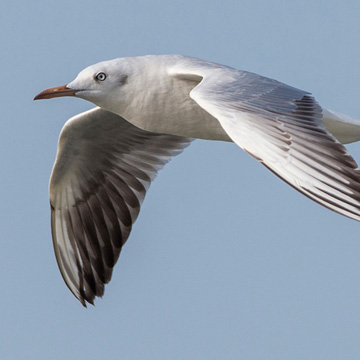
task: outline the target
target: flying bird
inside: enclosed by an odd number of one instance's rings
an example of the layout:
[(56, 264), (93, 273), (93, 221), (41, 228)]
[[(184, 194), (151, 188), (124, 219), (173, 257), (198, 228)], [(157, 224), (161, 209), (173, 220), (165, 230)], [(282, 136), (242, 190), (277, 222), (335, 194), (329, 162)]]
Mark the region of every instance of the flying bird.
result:
[(97, 105), (94, 109), (78, 114), (66, 122), (60, 134), (56, 159), (50, 181), (50, 196), (52, 235), (57, 262), (66, 285), (82, 304), (93, 303), (96, 296), (103, 296), (104, 285), (110, 281), (115, 263), (137, 217), (146, 192), (157, 173), (172, 157), (180, 153), (196, 138), (234, 142), (286, 182), (305, 195), (328, 208), (353, 219), (360, 220), (360, 172), (356, 163), (343, 145), (360, 139), (360, 121), (322, 108), (311, 94), (269, 78), (199, 59), (178, 55), (163, 55), (122, 58), (106, 61), (87, 67), (70, 83), (42, 91), (34, 99), (47, 99), (65, 96), (75, 96), (89, 101)]

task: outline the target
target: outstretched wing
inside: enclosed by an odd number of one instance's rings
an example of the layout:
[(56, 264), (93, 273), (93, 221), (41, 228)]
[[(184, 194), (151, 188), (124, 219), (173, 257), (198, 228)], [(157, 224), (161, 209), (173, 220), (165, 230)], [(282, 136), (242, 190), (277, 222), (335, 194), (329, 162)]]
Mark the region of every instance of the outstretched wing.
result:
[(360, 221), (360, 172), (356, 163), (341, 143), (325, 129), (322, 118), (322, 109), (310, 94), (270, 79), (254, 74), (220, 66), (208, 69), (200, 64), (197, 68), (189, 66), (174, 70), (173, 75), (187, 80), (199, 75), (199, 84), (190, 92), (190, 96), (204, 109), (218, 120), (231, 139), (277, 175), (298, 190), (319, 203), (339, 213)]
[(50, 196), (53, 243), (58, 264), (65, 283), (85, 307), (87, 302), (93, 303), (95, 296), (103, 296), (104, 285), (110, 281), (113, 269), (122, 248), (140, 211), (140, 205), (151, 182), (155, 178), (158, 171), (174, 156), (182, 152), (192, 141), (187, 138), (146, 132), (132, 125), (119, 116), (96, 107), (73, 118), (65, 124), (60, 136), (57, 155), (50, 182)]

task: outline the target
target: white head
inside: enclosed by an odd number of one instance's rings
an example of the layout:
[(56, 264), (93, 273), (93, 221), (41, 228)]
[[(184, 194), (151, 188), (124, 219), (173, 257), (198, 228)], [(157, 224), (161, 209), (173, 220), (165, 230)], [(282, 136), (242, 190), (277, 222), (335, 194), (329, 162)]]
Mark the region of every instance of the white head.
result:
[(90, 101), (103, 108), (107, 108), (108, 103), (112, 103), (115, 99), (118, 101), (125, 98), (128, 91), (124, 88), (128, 82), (129, 78), (134, 72), (133, 68), (126, 59), (116, 59), (114, 60), (102, 62), (88, 67), (80, 72), (76, 78), (66, 86), (69, 88), (75, 90), (75, 95), (86, 100)]

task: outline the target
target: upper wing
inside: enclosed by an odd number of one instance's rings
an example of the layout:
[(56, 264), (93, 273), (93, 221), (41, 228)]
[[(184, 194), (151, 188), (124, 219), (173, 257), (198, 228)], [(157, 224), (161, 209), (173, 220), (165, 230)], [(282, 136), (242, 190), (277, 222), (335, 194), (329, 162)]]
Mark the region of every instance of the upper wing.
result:
[(158, 171), (174, 156), (180, 153), (189, 145), (191, 140), (187, 138), (146, 132), (132, 125), (119, 116), (96, 107), (73, 118), (65, 124), (60, 136), (57, 155), (50, 182), (51, 219), (54, 248), (59, 268), (68, 287), (85, 307), (87, 302), (93, 303), (95, 296), (103, 296), (104, 284), (110, 281), (113, 268), (119, 256), (120, 252), (130, 233), (132, 225), (136, 219), (140, 210), (140, 205), (151, 182), (155, 178)]
[[(266, 166), (277, 175), (295, 188), (314, 200), (329, 208), (353, 219), (360, 220), (360, 172), (356, 163), (341, 143), (327, 131), (323, 124), (321, 108), (310, 94), (270, 79), (254, 74), (221, 67), (215, 69), (195, 69), (195, 74), (201, 75), (202, 80), (190, 93), (191, 97), (204, 109), (217, 119), (232, 140)], [(194, 76), (190, 69), (176, 75), (185, 79)]]

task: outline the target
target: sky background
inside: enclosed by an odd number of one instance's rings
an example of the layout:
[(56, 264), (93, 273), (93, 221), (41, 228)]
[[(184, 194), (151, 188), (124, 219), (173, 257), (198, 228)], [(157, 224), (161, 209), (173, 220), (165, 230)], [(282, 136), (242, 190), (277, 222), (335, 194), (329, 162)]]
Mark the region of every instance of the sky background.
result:
[[(0, 360), (99, 359), (151, 360), (276, 359), (360, 359), (360, 224), (323, 208), (289, 187), (234, 144), (198, 141), (163, 169), (151, 187), (129, 240), (124, 248), (104, 297), (86, 310), (67, 289), (58, 270), (51, 242), (48, 182), (54, 159), (59, 132), (68, 118), (94, 106), (82, 100), (70, 98), (33, 102), (32, 98), (43, 89), (70, 82), (84, 67), (103, 60), (128, 56), (175, 53), (197, 57), (268, 76), (313, 93), (322, 106), (360, 118), (359, 93), (360, 69), (360, 1), (305, 0), (301, 1), (266, 0), (104, 1), (13, 1), (3, 1), (0, 7), (1, 75), (0, 165), (1, 169), (0, 234)], [(354, 158), (360, 161), (360, 143), (348, 147)]]

